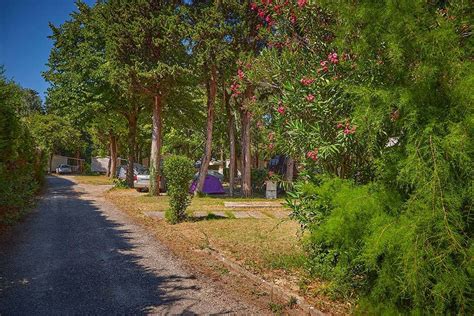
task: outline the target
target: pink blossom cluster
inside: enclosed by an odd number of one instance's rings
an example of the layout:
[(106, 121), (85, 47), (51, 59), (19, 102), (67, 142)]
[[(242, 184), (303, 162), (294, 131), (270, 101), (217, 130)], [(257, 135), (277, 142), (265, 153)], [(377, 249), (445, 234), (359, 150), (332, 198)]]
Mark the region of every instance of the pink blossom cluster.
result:
[(242, 93), (239, 91), (240, 85), (238, 83), (234, 82), (235, 83), (231, 84), (230, 88), (232, 92), (232, 96), (235, 97), (236, 97)]
[(306, 97), (306, 100), (309, 102), (313, 102), (315, 98), (316, 97), (312, 94), (308, 94)]
[(328, 60), (333, 64), (337, 64), (339, 63), (338, 54), (335, 52), (333, 52), (328, 55)]
[(239, 68), (237, 74), (239, 79), (242, 80), (243, 80), (245, 76), (244, 72), (240, 69)]
[(310, 85), (316, 81), (316, 79), (310, 78), (305, 78), (303, 77), (300, 81), (301, 84), (305, 86), (309, 86)]
[(302, 8), (307, 5), (307, 2), (309, 1), (305, 0), (297, 0), (297, 3), (300, 8)]
[(352, 128), (350, 122), (347, 120), (346, 120), (344, 125), (342, 122), (340, 122), (337, 124), (337, 128), (340, 129), (344, 128), (343, 133), (346, 135), (354, 134), (356, 130), (357, 127), (353, 125)]
[(314, 161), (317, 161), (318, 159), (318, 155), (319, 149), (317, 148), (313, 149), (315, 150), (309, 151), (308, 150), (306, 157)]
[(280, 113), (282, 115), (286, 114), (285, 113), (285, 108), (281, 105), (280, 105), (277, 110), (279, 114)]
[(320, 72), (318, 71), (328, 72), (329, 68), (328, 67), (328, 61), (324, 60), (319, 62), (321, 63), (320, 64), (322, 68), (317, 71)]
[[(256, 27), (257, 30), (261, 28), (266, 24), (267, 28), (271, 28), (275, 23), (274, 16), (278, 16), (284, 13), (282, 9), (286, 7), (290, 7), (290, 14), (289, 19), (292, 24), (295, 24), (297, 20), (297, 17), (291, 8), (291, 7), (295, 6), (288, 0), (279, 4), (273, 2), (273, 0), (261, 0), (259, 5), (257, 2), (250, 2), (250, 8), (252, 11), (256, 11), (257, 15), (263, 22), (259, 24)], [(296, 3), (299, 8), (304, 8), (308, 4), (308, 0), (297, 0)]]

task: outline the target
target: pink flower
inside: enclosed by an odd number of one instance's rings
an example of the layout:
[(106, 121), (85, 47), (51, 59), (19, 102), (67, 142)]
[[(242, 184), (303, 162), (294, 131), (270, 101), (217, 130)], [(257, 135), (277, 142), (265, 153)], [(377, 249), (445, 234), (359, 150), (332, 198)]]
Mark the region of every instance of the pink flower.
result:
[(306, 96), (306, 100), (309, 102), (310, 102), (314, 101), (315, 97), (313, 94), (310, 94)]
[(337, 122), (337, 128), (339, 129), (343, 127), (343, 124), (339, 122), (338, 124)]
[(274, 144), (273, 143), (269, 143), (268, 148), (271, 150), (275, 149), (274, 148)]
[(300, 83), (306, 86), (308, 86), (315, 82), (315, 79), (309, 78), (302, 78), (300, 81)]
[(291, 13), (290, 18), (290, 22), (293, 24), (295, 24), (297, 19), (296, 15), (293, 13)]
[(318, 150), (319, 152), (318, 148), (313, 149), (315, 150), (309, 151), (308, 150), (306, 157), (313, 160), (314, 161), (318, 160)]
[(262, 121), (259, 120), (257, 123), (257, 127), (258, 129), (262, 129), (264, 125)]
[(251, 10), (255, 11), (258, 7), (259, 6), (255, 3), (254, 2), (250, 3), (250, 6)]
[(306, 7), (307, 1), (308, 0), (298, 0), (297, 3), (300, 8), (304, 7), (305, 5)]
[(258, 9), (258, 16), (263, 19), (264, 19), (266, 14), (264, 10), (260, 9)]
[(284, 107), (280, 105), (277, 110), (281, 115), (284, 115), (285, 113), (285, 108)]
[(324, 60), (322, 60), (321, 62), (320, 60), (320, 64), (323, 68), (324, 67), (327, 65), (328, 61)]
[(335, 52), (331, 53), (328, 56), (329, 61), (334, 64), (338, 64), (339, 60), (338, 59), (338, 54)]
[(238, 73), (237, 71), (239, 79), (242, 80), (245, 76), (244, 72), (240, 69), (238, 69)]
[(271, 141), (274, 139), (275, 134), (272, 132), (271, 131), (268, 135), (268, 140)]

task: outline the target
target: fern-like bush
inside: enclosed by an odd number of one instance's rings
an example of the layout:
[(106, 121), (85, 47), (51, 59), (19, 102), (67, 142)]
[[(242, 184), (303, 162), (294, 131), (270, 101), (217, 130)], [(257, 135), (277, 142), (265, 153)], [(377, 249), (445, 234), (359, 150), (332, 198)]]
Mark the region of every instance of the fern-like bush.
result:
[(192, 161), (188, 158), (183, 156), (174, 155), (166, 158), (164, 161), (164, 172), (167, 182), (167, 193), (170, 199), (170, 207), (166, 212), (165, 216), (168, 221), (174, 224), (183, 221), (186, 217), (186, 209), (189, 205), (191, 200), (191, 196), (189, 193), (189, 185), (193, 178), (195, 171)]

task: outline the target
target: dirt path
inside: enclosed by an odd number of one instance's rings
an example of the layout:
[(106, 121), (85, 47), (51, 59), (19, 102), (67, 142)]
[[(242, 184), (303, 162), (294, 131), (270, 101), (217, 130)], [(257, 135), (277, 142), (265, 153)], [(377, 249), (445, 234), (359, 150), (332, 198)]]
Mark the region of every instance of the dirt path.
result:
[(259, 310), (222, 291), (202, 277), (191, 275), (173, 255), (144, 229), (134, 223), (124, 214), (99, 196), (107, 186), (78, 185), (65, 177), (49, 177), (47, 192), (34, 212), (26, 220), (0, 239), (0, 315), (77, 314), (212, 314), (262, 314)]

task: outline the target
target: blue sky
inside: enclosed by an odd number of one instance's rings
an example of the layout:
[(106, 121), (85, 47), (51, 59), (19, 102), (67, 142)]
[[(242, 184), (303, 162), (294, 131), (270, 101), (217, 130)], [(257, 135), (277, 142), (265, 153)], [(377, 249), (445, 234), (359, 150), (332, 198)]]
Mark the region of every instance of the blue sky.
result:
[[(52, 46), (52, 41), (46, 37), (52, 34), (47, 23), (51, 22), (55, 25), (58, 25), (69, 19), (69, 15), (75, 8), (74, 0), (0, 0), (0, 63), (5, 66), (7, 78), (14, 80), (22, 86), (26, 88), (30, 88), (38, 91), (43, 98), (49, 84), (41, 77), (41, 72), (45, 70), (50, 50)], [(85, 0), (86, 3), (90, 5), (96, 2), (94, 0)]]

